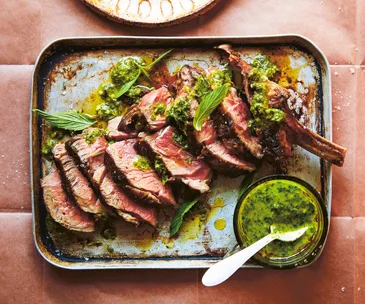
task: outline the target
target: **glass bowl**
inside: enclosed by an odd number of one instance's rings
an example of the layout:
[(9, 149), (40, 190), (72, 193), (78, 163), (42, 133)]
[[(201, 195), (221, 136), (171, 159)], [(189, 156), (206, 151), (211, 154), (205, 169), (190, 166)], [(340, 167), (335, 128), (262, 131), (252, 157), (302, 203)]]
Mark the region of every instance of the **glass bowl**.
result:
[(264, 256), (259, 252), (251, 258), (255, 263), (264, 267), (278, 269), (288, 269), (306, 266), (314, 262), (318, 258), (321, 253), (326, 240), (329, 227), (328, 213), (325, 205), (319, 193), (310, 185), (306, 182), (296, 177), (281, 175), (271, 175), (258, 180), (248, 187), (239, 200), (236, 206), (234, 214), (234, 230), (237, 241), (241, 248), (245, 248), (244, 244), (246, 240), (242, 227), (242, 219), (239, 215), (241, 210), (245, 205), (243, 204), (247, 195), (259, 185), (266, 182), (276, 180), (288, 180), (298, 184), (304, 187), (312, 193), (315, 199), (313, 202), (317, 212), (318, 229), (314, 234), (310, 242), (298, 252), (293, 255), (285, 257), (274, 257)]

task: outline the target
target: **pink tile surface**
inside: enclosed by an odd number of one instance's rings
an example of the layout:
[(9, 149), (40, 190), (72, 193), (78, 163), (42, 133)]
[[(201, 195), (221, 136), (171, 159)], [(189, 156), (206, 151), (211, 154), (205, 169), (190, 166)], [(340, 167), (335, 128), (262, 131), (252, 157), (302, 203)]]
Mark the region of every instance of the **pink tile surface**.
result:
[(355, 280), (354, 285), (355, 303), (361, 304), (365, 302), (365, 267), (364, 263), (365, 249), (365, 217), (355, 218)]
[(0, 96), (0, 117), (1, 121), (0, 128), (0, 209), (8, 209), (31, 210), (30, 199), (29, 168), (29, 126), (30, 83), (33, 66), (22, 66), (0, 65), (0, 90), (2, 93)]
[(353, 131), (354, 126), (353, 122), (356, 115), (356, 107), (357, 75), (361, 70), (353, 66), (331, 66), (333, 88), (332, 93), (333, 100), (332, 103), (333, 129), (333, 141), (347, 148), (348, 149), (344, 166), (341, 168), (333, 166), (333, 183), (332, 216), (351, 216), (354, 214), (355, 158), (355, 147), (356, 135)]
[(250, 0), (238, 1), (222, 1), (223, 3), (199, 19), (199, 35), (262, 35), (273, 34), (294, 33), (303, 35), (314, 41), (326, 54), (332, 64), (336, 63), (341, 64), (355, 63), (356, 54), (356, 0), (336, 0), (332, 1), (306, 0), (297, 0), (299, 1), (286, 0), (280, 1), (280, 6), (276, 0)]
[[(0, 119), (0, 232), (0, 303), (194, 303), (357, 303), (365, 303), (365, 270), (363, 261), (365, 254), (365, 168), (363, 158), (365, 147), (365, 65), (365, 50), (365, 0), (282, 0), (279, 5), (277, 0), (224, 0), (206, 15), (181, 25), (157, 29), (135, 28), (111, 22), (93, 13), (78, 0), (30, 0), (4, 1), (0, 4)], [(334, 141), (349, 148), (344, 168), (333, 168), (332, 222), (328, 242), (321, 258), (311, 267), (291, 271), (241, 270), (229, 281), (217, 287), (209, 289), (199, 284), (203, 272), (194, 270), (175, 271), (102, 271), (74, 272), (57, 269), (42, 261), (33, 244), (30, 207), (28, 131), (30, 84), (32, 67), (40, 50), (52, 40), (67, 36), (116, 35), (178, 36), (195, 35), (261, 35), (295, 33), (311, 38), (325, 53), (330, 61), (333, 81), (333, 135)]]
[(1, 1), (0, 7), (0, 64), (28, 64), (33, 63), (40, 49), (41, 31), (41, 0), (18, 0), (16, 1)]
[(44, 268), (44, 297), (46, 303), (123, 303), (123, 304), (134, 303), (166, 304), (175, 303), (184, 304), (197, 303), (198, 286), (197, 281), (198, 275), (197, 270), (154, 270), (156, 271), (142, 270), (106, 271), (68, 271), (54, 268), (45, 263)]
[(362, 0), (357, 0), (357, 25), (358, 23), (357, 32), (357, 59), (356, 63), (361, 65), (365, 65), (365, 27), (363, 26), (365, 22), (365, 2)]
[(33, 241), (31, 222), (32, 217), (30, 213), (0, 213), (0, 281), (0, 303), (8, 304), (12, 303), (16, 304), (21, 303), (33, 304), (43, 303), (43, 282), (42, 259), (36, 250)]
[[(354, 281), (354, 227), (352, 218), (332, 218), (331, 228), (326, 246), (322, 255), (312, 266), (302, 269), (288, 271), (268, 270), (247, 270), (243, 269), (238, 272), (226, 282), (218, 286), (209, 288), (199, 285), (199, 303), (280, 303), (284, 304), (299, 303), (353, 303), (354, 295), (353, 291)], [(199, 271), (201, 277), (205, 271)]]
[(363, 153), (365, 150), (365, 89), (365, 67), (361, 67), (357, 76), (358, 80), (357, 89), (357, 108), (356, 115), (354, 118), (356, 123), (355, 127), (356, 141), (356, 158), (355, 181), (356, 185), (354, 190), (355, 204), (355, 216), (365, 216), (365, 165)]

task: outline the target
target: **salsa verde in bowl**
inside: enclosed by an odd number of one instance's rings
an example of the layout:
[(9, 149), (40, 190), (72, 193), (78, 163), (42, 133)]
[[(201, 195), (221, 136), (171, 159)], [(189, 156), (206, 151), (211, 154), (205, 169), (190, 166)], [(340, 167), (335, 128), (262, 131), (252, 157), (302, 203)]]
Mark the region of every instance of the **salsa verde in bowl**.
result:
[(247, 189), (239, 200), (234, 213), (234, 227), (236, 238), (241, 248), (247, 247), (270, 233), (270, 226), (274, 225), (277, 232), (287, 232), (296, 230), (304, 227), (308, 227), (307, 231), (295, 241), (291, 242), (274, 241), (258, 252), (252, 259), (258, 264), (265, 267), (282, 269), (295, 268), (313, 262), (319, 255), (325, 242), (329, 226), (328, 217), (325, 205), (319, 193), (310, 185), (304, 181), (295, 177), (279, 175), (273, 175), (258, 180)]

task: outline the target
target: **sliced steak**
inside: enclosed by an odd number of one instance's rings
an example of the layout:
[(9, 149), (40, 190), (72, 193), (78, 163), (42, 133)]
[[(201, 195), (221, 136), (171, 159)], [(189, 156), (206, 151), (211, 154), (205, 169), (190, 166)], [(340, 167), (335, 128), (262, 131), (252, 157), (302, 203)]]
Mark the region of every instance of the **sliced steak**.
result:
[(54, 171), (42, 179), (41, 185), (43, 190), (44, 203), (51, 217), (57, 222), (66, 228), (66, 229), (83, 232), (93, 232), (95, 228), (94, 222), (89, 218), (88, 214), (82, 211), (67, 195), (62, 185), (62, 180), (59, 172), (55, 169)]
[(78, 159), (80, 165), (84, 170), (89, 179), (100, 193), (101, 197), (106, 204), (116, 209), (120, 215), (126, 215), (122, 217), (127, 221), (138, 224), (140, 220), (148, 223), (155, 227), (157, 224), (157, 218), (155, 210), (153, 208), (141, 206), (135, 202), (122, 191), (112, 179), (110, 173), (108, 173), (104, 164), (104, 157), (107, 146), (105, 138), (101, 137), (97, 138), (95, 142), (89, 145), (82, 136), (76, 136), (69, 140), (66, 145), (68, 149), (72, 151), (74, 156)]
[(156, 131), (161, 129), (167, 125), (166, 116), (165, 114), (166, 110), (171, 104), (173, 100), (171, 95), (167, 88), (164, 86), (156, 90), (152, 91), (144, 96), (138, 106), (141, 113), (144, 117), (146, 121), (146, 131)]
[[(197, 143), (195, 146), (203, 147), (201, 153), (212, 167), (214, 169), (223, 174), (231, 176), (237, 176), (245, 173), (255, 171), (255, 166), (241, 157), (239, 157), (228, 148), (222, 141), (218, 139), (215, 125), (213, 122), (213, 118), (208, 118), (203, 125), (201, 131), (196, 131), (191, 125), (188, 129), (190, 138), (194, 138)], [(203, 71), (188, 66), (184, 66), (179, 73), (179, 79), (178, 86), (180, 94), (179, 96), (183, 96), (187, 94), (184, 88), (186, 87), (194, 87), (197, 78)], [(190, 100), (190, 116), (192, 121), (199, 103), (196, 100)], [(231, 133), (229, 126), (228, 128), (224, 128), (226, 133)], [(221, 119), (221, 114), (217, 115), (220, 121)], [(225, 134), (227, 139), (230, 134)]]
[(137, 143), (136, 147), (141, 154), (147, 154), (151, 157), (157, 157), (161, 160), (171, 176), (171, 180), (178, 180), (189, 186), (189, 187), (202, 193), (209, 191), (209, 183), (211, 182), (212, 172), (210, 168), (202, 159), (198, 159), (187, 151), (183, 149), (183, 147), (174, 141), (173, 137), (175, 130), (173, 127), (169, 126), (156, 133), (149, 135), (142, 133), (139, 135), (143, 140)]
[(129, 108), (129, 109), (127, 113), (123, 116), (122, 117), (117, 128), (119, 132), (120, 131), (129, 134), (134, 134), (137, 138), (138, 132), (136, 129), (143, 126), (139, 126), (140, 122), (137, 126), (137, 120), (140, 118), (141, 114), (138, 105), (134, 105)]
[(159, 130), (167, 125), (166, 117), (165, 113), (167, 108), (171, 105), (173, 99), (170, 93), (166, 87), (161, 87), (160, 89), (154, 90), (147, 94), (143, 96), (142, 100), (137, 106), (133, 106), (130, 110), (121, 121), (118, 130), (128, 132), (129, 130), (146, 131), (155, 131)]
[(232, 88), (230, 93), (222, 102), (218, 108), (222, 114), (228, 117), (231, 123), (232, 129), (235, 133), (237, 137), (245, 147), (255, 158), (261, 159), (263, 156), (262, 148), (259, 142), (259, 138), (250, 134), (249, 121), (251, 118), (251, 114), (249, 108), (237, 94), (236, 88)]
[(136, 198), (149, 203), (153, 203), (176, 206), (176, 203), (169, 185), (163, 185), (156, 172), (147, 165), (143, 167), (139, 166), (141, 156), (138, 155), (134, 147), (137, 141), (137, 140), (132, 139), (115, 143), (109, 146), (106, 151), (106, 164), (111, 170), (113, 178), (117, 182), (122, 182), (132, 195)]
[(108, 130), (109, 132), (107, 136), (110, 140), (118, 141), (137, 137), (137, 133), (128, 133), (123, 131), (119, 131), (118, 128), (119, 125), (122, 119), (121, 115), (120, 117), (116, 117), (108, 122)]
[(197, 131), (195, 132), (197, 140), (204, 146), (202, 153), (207, 161), (214, 169), (223, 174), (230, 176), (238, 176), (246, 173), (255, 171), (256, 169), (255, 165), (232, 154), (227, 147), (223, 142), (217, 139), (214, 127), (212, 120), (206, 120), (203, 125), (201, 131)]
[(84, 175), (79, 171), (76, 164), (73, 159), (68, 153), (65, 146), (65, 143), (59, 143), (52, 150), (54, 157), (55, 162), (58, 168), (64, 177), (64, 179), (78, 206), (84, 211), (90, 213), (97, 214), (101, 214), (105, 212), (104, 208), (92, 189)]

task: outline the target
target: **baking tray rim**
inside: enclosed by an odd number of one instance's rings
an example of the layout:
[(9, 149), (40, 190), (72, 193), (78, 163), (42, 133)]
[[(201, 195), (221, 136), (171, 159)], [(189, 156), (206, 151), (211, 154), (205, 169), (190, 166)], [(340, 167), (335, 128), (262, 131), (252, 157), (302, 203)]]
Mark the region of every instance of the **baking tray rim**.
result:
[[(217, 257), (200, 258), (193, 259), (188, 257), (157, 259), (159, 258), (137, 259), (124, 259), (128, 262), (121, 262), (121, 260), (115, 260), (83, 262), (69, 262), (58, 258), (47, 250), (45, 246), (41, 247), (37, 227), (35, 191), (35, 187), (39, 180), (35, 181), (34, 174), (34, 163), (33, 161), (34, 153), (32, 145), (33, 135), (32, 131), (35, 119), (32, 112), (33, 106), (38, 104), (34, 94), (38, 97), (38, 90), (37, 75), (38, 69), (42, 64), (47, 51), (58, 44), (63, 42), (88, 41), (110, 41), (121, 40), (120, 47), (127, 42), (132, 42), (137, 40), (143, 42), (137, 47), (143, 47), (143, 43), (158, 41), (158, 44), (145, 45), (145, 47), (150, 47), (159, 48), (159, 44), (164, 48), (163, 44), (175, 43), (173, 41), (186, 41), (190, 43), (202, 41), (212, 41), (220, 40), (220, 43), (226, 43), (229, 39), (232, 43), (252, 45), (268, 45), (272, 39), (271, 44), (290, 43), (296, 43), (307, 50), (317, 61), (321, 63), (322, 99), (323, 106), (322, 111), (322, 117), (327, 108), (328, 113), (326, 119), (322, 118), (322, 131), (325, 138), (332, 141), (332, 108), (331, 79), (330, 66), (327, 58), (320, 48), (311, 40), (304, 36), (296, 34), (278, 34), (274, 35), (223, 36), (183, 36), (185, 37), (173, 36), (164, 37), (158, 36), (93, 36), (65, 37), (56, 39), (47, 44), (41, 51), (37, 57), (32, 74), (31, 87), (30, 110), (29, 130), (30, 150), (30, 177), (32, 212), (32, 221), (33, 239), (37, 250), (42, 257), (52, 265), (60, 268), (72, 270), (117, 269), (206, 269), (219, 260)], [(325, 184), (324, 202), (327, 206), (329, 225), (331, 221), (332, 179), (332, 169), (331, 164), (322, 160), (321, 166)], [(312, 264), (322, 255), (323, 248), (313, 261), (297, 268), (307, 267)], [(241, 268), (251, 268), (255, 269), (264, 267), (254, 265), (244, 266)], [(102, 47), (102, 45), (88, 45), (89, 48), (93, 48)], [(105, 47), (114, 47), (119, 45), (105, 45)], [(135, 45), (123, 45), (126, 47), (135, 47)], [(326, 79), (326, 85), (322, 84), (324, 79)], [(326, 243), (328, 232), (324, 244)]]

